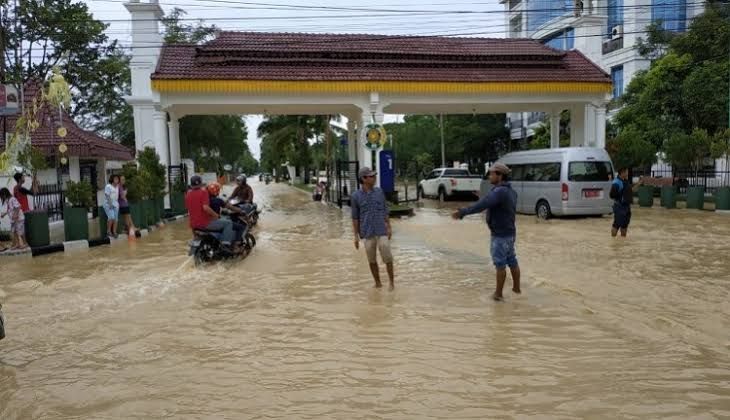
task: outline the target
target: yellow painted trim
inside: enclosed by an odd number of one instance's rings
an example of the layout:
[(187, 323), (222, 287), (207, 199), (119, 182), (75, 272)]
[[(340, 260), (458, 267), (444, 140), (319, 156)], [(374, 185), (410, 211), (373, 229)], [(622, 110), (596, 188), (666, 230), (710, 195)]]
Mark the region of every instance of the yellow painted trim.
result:
[(467, 94), (490, 93), (562, 93), (595, 94), (610, 93), (612, 89), (611, 83), (591, 82), (418, 82), (380, 81), (283, 81), (261, 80), (195, 80), (187, 79), (179, 80), (159, 79), (152, 81), (152, 88), (158, 92), (171, 93), (253, 93), (257, 94), (276, 93), (363, 93), (374, 92), (408, 94)]

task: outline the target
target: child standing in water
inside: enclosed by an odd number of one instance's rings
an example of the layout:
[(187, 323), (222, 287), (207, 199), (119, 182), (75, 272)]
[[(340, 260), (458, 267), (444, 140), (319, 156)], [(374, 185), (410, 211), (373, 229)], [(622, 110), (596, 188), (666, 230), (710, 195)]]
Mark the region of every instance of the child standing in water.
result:
[(25, 223), (24, 214), (20, 203), (10, 192), (7, 188), (2, 188), (0, 191), (0, 201), (6, 210), (2, 217), (9, 215), (11, 220), (11, 231), (13, 238), (12, 250), (23, 250), (29, 248), (24, 238), (25, 230)]

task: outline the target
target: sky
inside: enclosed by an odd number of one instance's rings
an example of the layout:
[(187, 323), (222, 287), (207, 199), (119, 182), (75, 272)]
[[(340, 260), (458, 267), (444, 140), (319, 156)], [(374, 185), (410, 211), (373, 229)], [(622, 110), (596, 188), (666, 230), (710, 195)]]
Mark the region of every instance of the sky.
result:
[[(176, 7), (187, 11), (186, 19), (194, 20), (199, 19), (227, 30), (285, 32), (334, 33), (367, 33), (401, 35), (426, 35), (504, 37), (505, 29), (504, 7), (496, 0), (483, 1), (473, 0), (375, 0), (371, 1), (353, 0), (321, 1), (285, 0), (163, 0), (159, 2), (166, 13)], [(123, 5), (124, 0), (87, 0), (94, 17), (111, 24), (107, 32), (110, 38), (119, 40), (123, 44), (129, 44), (131, 40), (131, 28), (130, 17)], [(246, 116), (249, 135), (248, 145), (255, 157), (260, 157), (260, 142), (255, 133), (262, 116)], [(395, 120), (400, 116), (386, 116), (386, 122)]]

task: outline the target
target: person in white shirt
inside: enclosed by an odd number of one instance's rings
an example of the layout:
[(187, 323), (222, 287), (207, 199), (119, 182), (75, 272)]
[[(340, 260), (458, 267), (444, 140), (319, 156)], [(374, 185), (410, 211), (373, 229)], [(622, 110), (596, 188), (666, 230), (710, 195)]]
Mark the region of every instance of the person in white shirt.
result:
[(120, 179), (119, 175), (112, 175), (109, 180), (109, 184), (107, 184), (104, 191), (105, 199), (103, 206), (105, 212), (107, 216), (107, 236), (117, 238), (117, 225), (119, 213), (119, 189)]

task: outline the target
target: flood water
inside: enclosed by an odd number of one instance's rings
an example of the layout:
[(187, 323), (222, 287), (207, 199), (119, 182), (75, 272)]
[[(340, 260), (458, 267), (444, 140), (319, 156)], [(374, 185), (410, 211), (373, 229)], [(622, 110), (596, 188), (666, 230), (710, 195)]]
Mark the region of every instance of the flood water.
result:
[(353, 250), (348, 214), (312, 201), (307, 194), (286, 186), (252, 183), (264, 212), (256, 232), (259, 246), (245, 261), (194, 269), (185, 253), (189, 233), (184, 223), (173, 224), (133, 243), (24, 260), (3, 260), (0, 294), (9, 334), (0, 344), (0, 419), (160, 419), (317, 419), (658, 418), (730, 418), (730, 218), (707, 213), (636, 209), (629, 240), (611, 240), (609, 218), (539, 222), (528, 216), (518, 218), (518, 253), (523, 271), (523, 296), (507, 295), (504, 304), (490, 301), (495, 273), (488, 259), (488, 233), (481, 217), (455, 222), (447, 217), (456, 204), (428, 204), (411, 219), (394, 221), (394, 252), (397, 260), (395, 292), (373, 289), (364, 255)]

